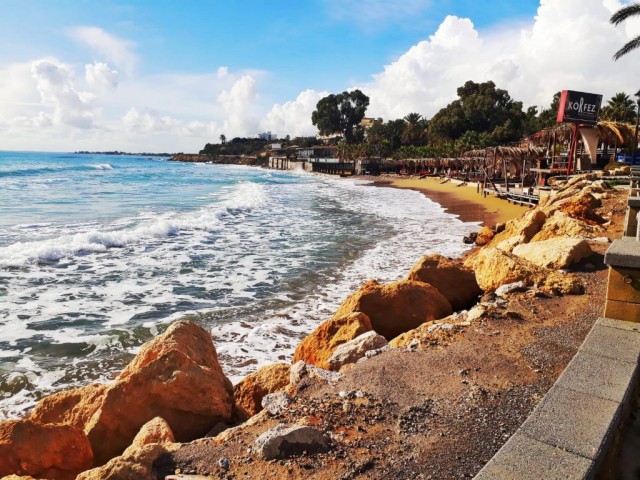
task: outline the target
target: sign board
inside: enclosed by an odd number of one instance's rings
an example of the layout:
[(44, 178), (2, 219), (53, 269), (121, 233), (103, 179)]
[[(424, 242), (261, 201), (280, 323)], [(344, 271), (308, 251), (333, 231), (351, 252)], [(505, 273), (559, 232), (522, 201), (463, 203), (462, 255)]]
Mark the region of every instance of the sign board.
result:
[(568, 90), (562, 90), (557, 117), (557, 122), (568, 122), (593, 125), (597, 124), (598, 115), (602, 100), (602, 95), (590, 93), (572, 91)]

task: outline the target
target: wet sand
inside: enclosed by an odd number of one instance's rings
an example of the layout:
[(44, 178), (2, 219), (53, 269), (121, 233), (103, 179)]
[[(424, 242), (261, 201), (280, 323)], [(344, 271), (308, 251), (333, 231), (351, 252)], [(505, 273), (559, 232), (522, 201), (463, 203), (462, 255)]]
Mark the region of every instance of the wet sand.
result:
[(441, 183), (441, 179), (432, 177), (422, 179), (416, 178), (382, 177), (374, 181), (375, 185), (416, 190), (421, 192), (431, 199), (444, 207), (448, 212), (459, 216), (462, 221), (480, 221), (482, 225), (491, 226), (516, 218), (528, 210), (528, 207), (510, 203), (493, 195), (489, 195), (485, 197), (478, 193), (476, 183), (458, 187), (459, 183), (452, 181)]

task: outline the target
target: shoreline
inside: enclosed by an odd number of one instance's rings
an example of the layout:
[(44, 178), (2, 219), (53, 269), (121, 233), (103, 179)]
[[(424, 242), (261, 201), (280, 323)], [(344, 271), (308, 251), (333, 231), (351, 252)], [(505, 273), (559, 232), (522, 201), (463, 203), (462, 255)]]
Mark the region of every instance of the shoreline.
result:
[(528, 207), (510, 203), (493, 195), (483, 196), (477, 192), (476, 184), (472, 183), (465, 186), (461, 186), (453, 181), (441, 183), (439, 178), (429, 177), (423, 179), (413, 178), (385, 177), (385, 180), (372, 182), (377, 186), (412, 190), (420, 192), (433, 201), (441, 205), (447, 212), (458, 216), (461, 221), (468, 222), (480, 222), (482, 226), (493, 226), (498, 223), (504, 223), (521, 215), (529, 209)]

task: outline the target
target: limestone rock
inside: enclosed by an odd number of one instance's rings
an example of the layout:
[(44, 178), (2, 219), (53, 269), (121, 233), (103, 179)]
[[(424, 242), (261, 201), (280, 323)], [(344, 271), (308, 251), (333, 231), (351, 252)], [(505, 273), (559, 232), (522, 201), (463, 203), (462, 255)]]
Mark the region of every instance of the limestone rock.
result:
[(575, 276), (543, 268), (515, 255), (493, 247), (485, 247), (477, 256), (475, 262), (476, 277), (481, 288), (486, 291), (494, 291), (503, 285), (522, 281), (525, 286), (538, 286), (544, 293), (563, 294), (576, 294), (583, 293), (584, 288), (580, 282)]
[(473, 271), (462, 266), (459, 262), (453, 261), (441, 255), (436, 254), (432, 254), (423, 257), (413, 268), (408, 275), (407, 280), (419, 281), (429, 284), (437, 289), (449, 302), (453, 310), (456, 311), (464, 309), (474, 302), (482, 292), (477, 283)]
[(593, 253), (587, 241), (581, 238), (559, 237), (547, 240), (520, 245), (514, 248), (513, 254), (525, 259), (539, 266), (547, 268), (562, 269), (579, 262)]
[(373, 331), (369, 331), (348, 342), (338, 346), (331, 357), (328, 361), (329, 365), (332, 370), (338, 370), (345, 364), (357, 362), (360, 358), (364, 357), (367, 351), (379, 349), (388, 345), (387, 339)]
[(502, 297), (514, 292), (522, 291), (526, 288), (525, 281), (518, 281), (516, 282), (504, 284), (499, 287), (495, 290), (495, 296)]
[(107, 387), (106, 385), (93, 384), (82, 387), (75, 388), (55, 393), (40, 400), (29, 416), (29, 419), (39, 423), (48, 424), (56, 423), (70, 425), (83, 430), (90, 419), (100, 407)]
[(262, 410), (262, 400), (266, 395), (280, 390), (289, 384), (290, 374), (290, 365), (281, 363), (266, 366), (247, 376), (234, 387), (234, 398), (237, 409), (247, 418), (253, 416)]
[(389, 340), (428, 321), (445, 317), (453, 312), (450, 302), (434, 287), (424, 282), (408, 280), (382, 284), (371, 280), (344, 301), (334, 317), (338, 318), (353, 312), (364, 312), (370, 319), (373, 330), (382, 335)]
[(157, 443), (163, 444), (174, 443), (175, 439), (170, 427), (165, 420), (159, 417), (156, 417), (148, 422), (143, 426), (135, 437), (131, 445), (124, 451), (123, 456), (132, 456), (146, 445)]
[(509, 252), (517, 245), (523, 243), (528, 243), (542, 228), (545, 223), (547, 216), (541, 208), (535, 208), (528, 211), (520, 217), (507, 222), (504, 230), (500, 234), (496, 235), (492, 243), (502, 249)]
[(262, 405), (263, 409), (267, 411), (271, 415), (278, 415), (284, 413), (288, 408), (291, 403), (292, 399), (286, 392), (279, 392), (273, 393), (265, 395), (262, 400)]
[(356, 311), (349, 311), (342, 315), (336, 314), (333, 318), (322, 323), (309, 335), (299, 344), (295, 351), (292, 364), (302, 360), (307, 363), (317, 366), (324, 369), (329, 369), (327, 361), (331, 356), (338, 345), (342, 344), (355, 338), (359, 335), (373, 329), (369, 318), (366, 314)]
[(127, 456), (119, 456), (112, 459), (106, 464), (81, 473), (76, 480), (157, 480), (157, 476), (153, 471), (152, 465), (160, 456), (178, 449), (181, 444), (172, 444), (152, 443), (143, 446), (131, 455)]
[(266, 460), (279, 459), (286, 458), (302, 454), (303, 452), (310, 453), (317, 453), (329, 450), (329, 442), (327, 438), (321, 431), (309, 426), (295, 426), (286, 428), (282, 423), (260, 435), (256, 440), (254, 446), (254, 451), (261, 457)]
[(290, 374), (290, 384), (294, 385), (298, 384), (307, 378), (324, 382), (335, 382), (341, 379), (343, 377), (340, 373), (322, 369), (313, 365), (305, 363), (304, 361), (300, 360), (291, 367)]
[(476, 245), (481, 246), (488, 244), (495, 236), (494, 232), (490, 227), (484, 226), (479, 231), (475, 241)]
[(230, 419), (232, 411), (232, 385), (224, 375), (217, 361), (217, 357), (210, 334), (201, 327), (191, 322), (179, 321), (170, 326), (167, 331), (148, 343), (114, 383), (106, 390), (101, 406), (88, 423), (85, 430), (92, 444), (97, 465), (101, 465), (124, 451), (144, 424), (158, 416), (166, 420), (178, 441), (189, 441), (205, 435), (216, 424)]
[(602, 227), (594, 224), (589, 224), (583, 220), (574, 218), (565, 212), (558, 210), (557, 209), (545, 223), (542, 229), (533, 237), (531, 241), (538, 242), (558, 237), (576, 237), (574, 236), (591, 237), (601, 235), (603, 231)]
[(451, 316), (442, 321), (425, 323), (414, 329), (404, 333), (393, 339), (389, 343), (391, 347), (398, 348), (407, 348), (411, 350), (421, 349), (425, 349), (433, 346), (445, 344), (451, 340), (455, 334), (461, 328), (458, 324), (458, 316)]
[(47, 425), (36, 423), (30, 420), (12, 420), (0, 422), (0, 476), (11, 475), (29, 475), (37, 478), (72, 479), (80, 472), (92, 467), (93, 463), (93, 456), (91, 446), (87, 437), (80, 429), (67, 425)]

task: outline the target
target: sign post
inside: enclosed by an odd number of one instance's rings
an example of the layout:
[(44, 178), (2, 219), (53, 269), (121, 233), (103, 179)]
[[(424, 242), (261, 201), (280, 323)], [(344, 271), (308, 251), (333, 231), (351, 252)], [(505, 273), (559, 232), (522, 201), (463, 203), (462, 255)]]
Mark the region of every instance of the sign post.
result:
[(596, 125), (602, 100), (602, 95), (590, 93), (567, 90), (562, 90), (557, 116), (557, 123), (568, 122), (574, 124), (573, 133), (570, 145), (570, 149), (568, 158), (567, 175), (570, 174), (574, 166), (574, 158), (576, 153), (578, 129), (581, 124), (586, 125)]

